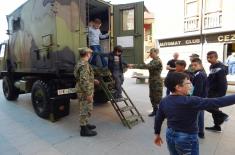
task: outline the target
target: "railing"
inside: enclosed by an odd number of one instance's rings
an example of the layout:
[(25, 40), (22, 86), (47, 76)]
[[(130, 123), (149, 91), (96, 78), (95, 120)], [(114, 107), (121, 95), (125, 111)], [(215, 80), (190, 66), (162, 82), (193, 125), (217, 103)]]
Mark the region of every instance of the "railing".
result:
[(222, 25), (222, 13), (221, 11), (217, 11), (217, 12), (206, 13), (204, 16), (204, 29), (220, 28)]
[(187, 32), (198, 31), (200, 27), (199, 22), (199, 16), (194, 16), (192, 17), (188, 17), (184, 19), (184, 32)]

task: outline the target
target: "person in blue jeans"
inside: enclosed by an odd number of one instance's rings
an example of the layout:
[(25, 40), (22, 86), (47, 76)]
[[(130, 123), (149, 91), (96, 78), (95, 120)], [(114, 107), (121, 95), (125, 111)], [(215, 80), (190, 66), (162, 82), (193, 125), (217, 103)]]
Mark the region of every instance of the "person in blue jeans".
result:
[[(100, 30), (101, 22), (101, 20), (97, 18), (90, 24), (90, 25), (88, 29), (89, 34), (88, 35), (89, 41), (89, 45), (92, 50), (93, 50), (93, 54), (90, 60), (90, 63), (91, 65), (103, 68), (103, 67), (107, 67), (107, 62), (103, 56), (98, 54), (103, 52), (100, 45), (100, 39), (105, 39), (109, 37), (109, 35), (108, 33), (103, 35)], [(101, 65), (100, 67), (97, 60), (98, 56), (101, 60)]]
[(216, 108), (223, 107), (235, 104), (235, 95), (226, 96), (222, 97), (214, 98), (203, 98), (195, 96), (188, 96), (192, 88), (192, 85), (190, 81), (188, 76), (184, 73), (179, 73), (175, 72), (168, 75), (164, 82), (165, 86), (171, 91), (171, 94), (162, 99), (160, 104), (159, 109), (155, 118), (154, 130), (156, 136), (154, 141), (156, 145), (160, 146), (164, 143), (160, 135), (161, 127), (163, 122), (166, 117), (167, 123), (166, 138), (168, 149), (171, 155), (182, 155), (186, 154), (191, 155), (199, 155), (198, 130), (198, 126), (197, 119), (199, 110), (204, 110), (210, 108)]
[[(207, 76), (204, 70), (202, 65), (202, 61), (198, 58), (193, 58), (191, 61), (191, 66), (194, 71), (194, 77), (192, 81), (193, 87), (194, 87), (192, 95), (193, 96), (203, 97), (203, 98), (207, 97), (208, 92), (207, 83)], [(199, 138), (204, 138), (204, 112), (202, 109), (200, 112), (199, 110), (198, 121), (199, 132), (198, 134)]]
[(226, 61), (227, 66), (228, 64), (228, 71), (230, 75), (231, 75), (235, 74), (235, 52), (234, 52), (229, 56), (228, 57)]
[(116, 92), (114, 96), (116, 98), (123, 98), (122, 95), (122, 85), (124, 81), (124, 74), (123, 76), (124, 71), (124, 67), (129, 67), (129, 63), (128, 65), (124, 60), (122, 56), (123, 49), (122, 46), (118, 45), (116, 47), (115, 45), (113, 52), (111, 52), (108, 56), (108, 67), (110, 71), (115, 82), (115, 86)]

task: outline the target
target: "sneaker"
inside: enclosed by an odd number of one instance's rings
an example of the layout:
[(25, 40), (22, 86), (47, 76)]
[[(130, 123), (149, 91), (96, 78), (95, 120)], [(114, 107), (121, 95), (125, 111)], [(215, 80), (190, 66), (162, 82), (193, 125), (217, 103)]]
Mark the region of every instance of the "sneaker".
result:
[(210, 131), (217, 132), (222, 132), (221, 127), (219, 126), (215, 126), (211, 127), (206, 127), (205, 129)]
[(147, 116), (152, 117), (156, 115), (156, 111), (153, 111)]
[(204, 139), (205, 137), (204, 133), (200, 133), (199, 131), (198, 136), (199, 138)]
[(220, 122), (218, 124), (220, 125), (224, 123), (224, 122), (229, 120), (229, 116), (228, 115), (224, 115)]

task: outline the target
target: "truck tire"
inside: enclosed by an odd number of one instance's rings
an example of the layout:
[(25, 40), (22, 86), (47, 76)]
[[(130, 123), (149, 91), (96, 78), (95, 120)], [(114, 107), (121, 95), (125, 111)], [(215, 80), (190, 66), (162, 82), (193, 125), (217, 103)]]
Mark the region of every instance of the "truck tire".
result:
[(19, 90), (14, 86), (14, 82), (10, 77), (6, 76), (4, 76), (3, 81), (2, 87), (3, 89), (4, 95), (7, 100), (11, 100), (12, 101), (17, 99), (19, 95)]
[(37, 115), (42, 118), (48, 118), (50, 113), (50, 91), (48, 85), (44, 82), (40, 80), (37, 80), (33, 85), (31, 94), (31, 98), (34, 110)]
[(95, 90), (94, 96), (93, 100), (94, 98), (94, 105), (99, 105), (107, 103), (109, 101), (104, 91), (102, 90), (97, 90), (96, 92)]

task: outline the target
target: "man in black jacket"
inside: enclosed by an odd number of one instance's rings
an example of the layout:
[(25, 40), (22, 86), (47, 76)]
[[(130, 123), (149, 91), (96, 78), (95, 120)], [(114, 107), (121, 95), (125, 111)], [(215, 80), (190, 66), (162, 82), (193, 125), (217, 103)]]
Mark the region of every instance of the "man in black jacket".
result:
[[(226, 67), (225, 65), (218, 61), (218, 57), (217, 52), (213, 51), (211, 51), (207, 53), (207, 59), (210, 64), (211, 64), (210, 68), (210, 72), (208, 78), (208, 98), (212, 98), (225, 96), (226, 94), (227, 88), (227, 84), (226, 73), (227, 75)], [(215, 131), (217, 132), (221, 132), (221, 128), (220, 126), (224, 121), (228, 119), (228, 115), (219, 110), (219, 108), (214, 108), (212, 109), (206, 110), (211, 113), (214, 121), (214, 126), (210, 127), (206, 127), (207, 130)]]
[(113, 78), (115, 82), (116, 91), (117, 91), (115, 95), (116, 98), (122, 98), (122, 91), (121, 87), (124, 81), (124, 77), (123, 75), (124, 71), (123, 67), (128, 67), (129, 65), (123, 60), (122, 55), (123, 50), (122, 46), (118, 46), (120, 45), (114, 47), (114, 51), (108, 55), (108, 67), (112, 74)]
[[(194, 89), (193, 88), (192, 96), (196, 96), (205, 98), (206, 96), (207, 98), (207, 90), (208, 92), (207, 85), (207, 76), (204, 70), (202, 65), (202, 61), (198, 58), (193, 58), (191, 61), (191, 68), (193, 72), (194, 70), (194, 77), (192, 81), (192, 82)], [(198, 134), (199, 138), (204, 138), (204, 110), (200, 110), (198, 113), (198, 126), (199, 130)]]

